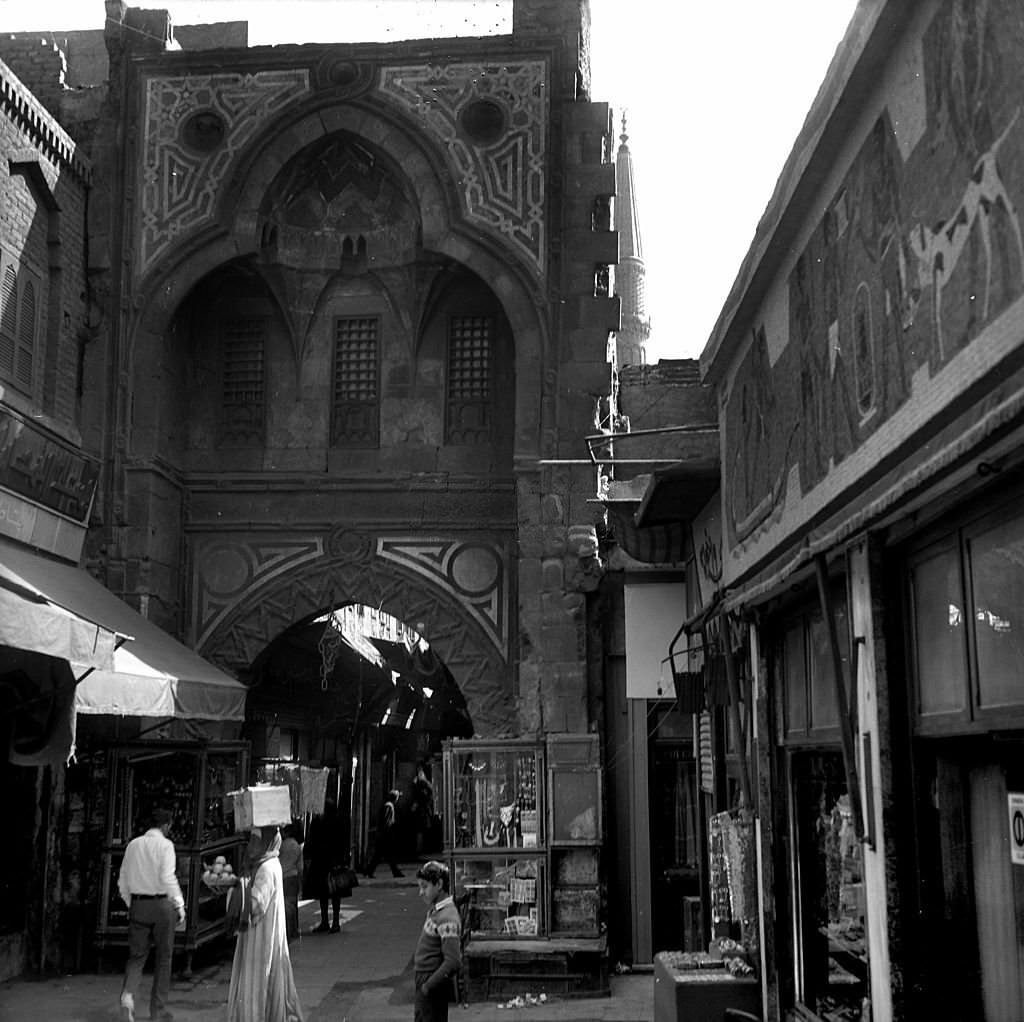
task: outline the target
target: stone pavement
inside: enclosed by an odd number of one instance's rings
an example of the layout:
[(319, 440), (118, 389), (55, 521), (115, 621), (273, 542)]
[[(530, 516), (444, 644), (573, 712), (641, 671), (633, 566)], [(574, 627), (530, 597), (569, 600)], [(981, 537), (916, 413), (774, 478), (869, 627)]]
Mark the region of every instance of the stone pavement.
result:
[[(340, 934), (311, 934), (319, 918), (318, 906), (306, 901), (300, 906), (300, 937), (291, 944), (292, 967), (307, 1022), (413, 1022), (412, 952), (424, 914), (414, 879), (416, 865), (409, 865), (403, 879), (395, 880), (379, 871), (374, 881), (362, 879), (352, 898), (344, 902)], [(49, 1022), (118, 1022), (119, 972), (106, 972), (42, 979), (23, 979), (0, 984), (0, 1022), (29, 1022), (35, 1018)], [(551, 996), (542, 1006), (507, 1007), (507, 999), (450, 1007), (450, 1022), (652, 1022), (654, 977), (648, 972), (612, 977), (610, 997), (557, 999)], [(174, 976), (169, 1006), (177, 1022), (224, 1022), (231, 967), (230, 948), (208, 946), (197, 953), (191, 977)], [(137, 1021), (147, 1019), (149, 973), (145, 974)]]

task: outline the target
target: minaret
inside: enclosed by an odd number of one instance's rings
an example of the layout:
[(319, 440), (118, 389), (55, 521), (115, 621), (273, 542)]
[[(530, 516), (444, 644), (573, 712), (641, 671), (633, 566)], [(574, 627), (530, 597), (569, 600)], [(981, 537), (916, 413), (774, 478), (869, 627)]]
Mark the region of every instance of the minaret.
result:
[(626, 118), (622, 116), (622, 133), (616, 159), (616, 187), (614, 225), (619, 237), (619, 260), (615, 270), (614, 291), (621, 299), (621, 327), (616, 336), (617, 366), (646, 364), (646, 343), (650, 334), (650, 321), (646, 311), (645, 284), (645, 271), (635, 199), (631, 153), (627, 145)]

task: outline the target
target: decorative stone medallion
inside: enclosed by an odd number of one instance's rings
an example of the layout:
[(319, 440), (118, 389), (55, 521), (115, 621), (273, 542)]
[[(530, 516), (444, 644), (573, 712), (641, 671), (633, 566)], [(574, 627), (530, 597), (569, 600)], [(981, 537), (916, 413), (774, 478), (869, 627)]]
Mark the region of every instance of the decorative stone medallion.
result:
[(137, 252), (138, 272), (144, 274), (177, 237), (212, 220), (221, 183), (233, 160), (258, 129), (291, 101), (309, 91), (309, 71), (304, 68), (282, 70), (150, 78), (145, 81), (140, 206), (141, 220)]
[(546, 141), (548, 121), (547, 63), (542, 60), (502, 63), (429, 64), (409, 66), (387, 66), (382, 69), (380, 90), (386, 98), (414, 116), (443, 145), (449, 159), (467, 219), (508, 241), (540, 276), (546, 272), (545, 196)]
[(415, 536), (411, 537), (382, 537), (377, 540), (377, 556), (397, 563), (423, 577), (453, 596), (485, 631), (505, 660), (508, 655), (508, 575), (502, 550), (487, 542)]

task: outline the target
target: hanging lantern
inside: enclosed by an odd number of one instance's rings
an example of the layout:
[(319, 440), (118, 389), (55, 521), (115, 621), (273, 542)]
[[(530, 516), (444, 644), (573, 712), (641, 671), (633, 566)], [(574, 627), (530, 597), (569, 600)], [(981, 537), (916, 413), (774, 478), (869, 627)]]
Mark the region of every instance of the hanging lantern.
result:
[(333, 611), (328, 617), (318, 643), (318, 649), (321, 659), (321, 689), (326, 692), (328, 688), (328, 679), (334, 669), (344, 641), (343, 634), (335, 621)]

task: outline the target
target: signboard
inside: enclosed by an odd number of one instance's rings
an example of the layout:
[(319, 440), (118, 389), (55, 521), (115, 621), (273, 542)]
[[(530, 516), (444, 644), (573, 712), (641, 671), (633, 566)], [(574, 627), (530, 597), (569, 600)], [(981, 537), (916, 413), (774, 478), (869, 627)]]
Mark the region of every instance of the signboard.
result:
[(1024, 865), (1024, 793), (1009, 792), (1007, 796), (1008, 800), (1010, 847), (1011, 863)]
[(6, 408), (0, 408), (0, 487), (82, 524), (87, 523), (99, 475), (98, 464), (70, 445), (44, 433), (33, 424)]
[(685, 584), (681, 582), (652, 582), (625, 585), (626, 669), (626, 698), (675, 699), (675, 690), (671, 667), (667, 660), (670, 644), (678, 632), (685, 615)]

